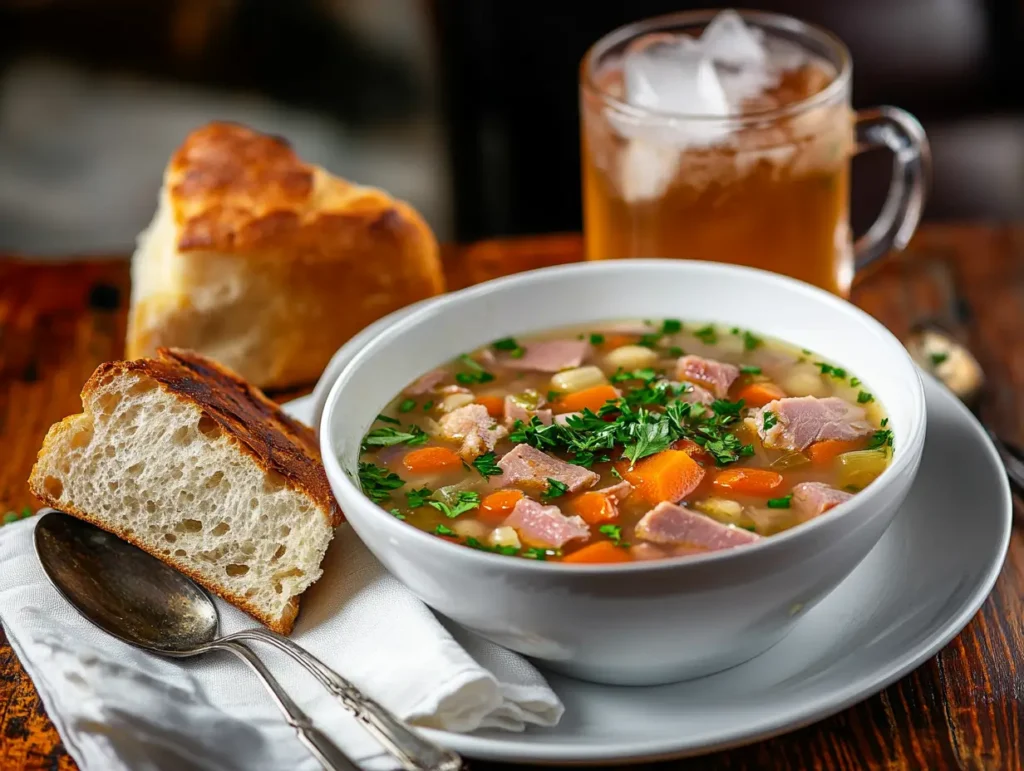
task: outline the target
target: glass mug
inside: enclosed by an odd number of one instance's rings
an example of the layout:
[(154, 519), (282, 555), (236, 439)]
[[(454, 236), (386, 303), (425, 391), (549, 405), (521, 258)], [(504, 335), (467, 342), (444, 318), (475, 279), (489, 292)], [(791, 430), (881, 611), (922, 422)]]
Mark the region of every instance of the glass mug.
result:
[[(740, 110), (711, 112), (707, 99), (689, 116), (627, 103), (624, 90), (630, 76), (641, 98), (643, 87), (671, 78), (672, 70), (656, 67), (658, 51), (624, 75), (624, 57), (658, 45), (680, 46), (679, 33), (701, 34), (719, 11), (694, 11), (662, 16), (619, 28), (592, 45), (581, 63), (582, 172), (586, 258), (591, 260), (638, 257), (692, 258), (743, 264), (792, 276), (848, 297), (854, 273), (893, 248), (904, 249), (920, 219), (930, 167), (929, 145), (919, 123), (908, 112), (889, 106), (853, 113), (850, 106), (851, 58), (844, 44), (831, 33), (790, 17), (766, 12), (736, 11), (747, 27), (759, 31), (770, 66), (776, 67), (777, 80), (758, 84), (757, 77), (767, 69), (727, 68), (718, 93), (739, 95)], [(852, 243), (849, 224), (849, 167), (854, 154), (881, 146), (894, 153), (892, 184), (879, 217), (864, 236)], [(661, 95), (685, 109), (693, 92), (682, 85)]]

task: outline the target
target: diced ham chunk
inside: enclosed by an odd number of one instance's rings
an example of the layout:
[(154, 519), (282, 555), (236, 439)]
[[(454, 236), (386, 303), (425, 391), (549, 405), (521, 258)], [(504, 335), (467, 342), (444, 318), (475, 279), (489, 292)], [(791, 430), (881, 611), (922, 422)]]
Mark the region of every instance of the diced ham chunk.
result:
[(569, 492), (573, 493), (590, 486), (598, 481), (599, 475), (583, 467), (569, 463), (540, 451), (526, 444), (519, 444), (499, 460), (498, 464), (503, 473), (500, 478), (502, 486), (515, 485), (531, 491), (539, 492), (547, 490), (549, 486), (548, 479), (554, 479), (566, 485)]
[(441, 369), (437, 369), (424, 374), (405, 389), (404, 394), (411, 396), (416, 396), (423, 395), (432, 391), (445, 380), (447, 376), (447, 372)]
[(590, 535), (589, 527), (583, 519), (577, 516), (569, 517), (561, 513), (558, 507), (552, 505), (546, 506), (528, 498), (522, 498), (516, 504), (512, 512), (502, 525), (516, 529), (521, 541), (533, 546), (559, 548), (569, 541), (576, 539), (587, 539)]
[(710, 391), (699, 385), (691, 383), (685, 383), (681, 385), (686, 386), (686, 390), (677, 397), (680, 401), (707, 406), (710, 406), (715, 400), (715, 395)]
[(637, 537), (650, 542), (701, 548), (708, 550), (720, 550), (760, 540), (760, 536), (745, 530), (731, 527), (721, 524), (703, 515), (672, 503), (662, 502), (646, 513), (636, 526), (635, 531)]
[(533, 342), (525, 346), (525, 352), (519, 359), (506, 354), (498, 356), (498, 363), (507, 369), (524, 370), (553, 373), (580, 366), (591, 351), (591, 345), (585, 340), (550, 340)]
[(548, 409), (542, 409), (532, 410), (525, 407), (516, 401), (515, 397), (511, 395), (506, 395), (504, 402), (504, 409), (505, 423), (510, 429), (518, 419), (527, 424), (531, 422), (532, 417), (536, 416), (544, 425), (550, 425), (552, 422), (552, 410)]
[(802, 513), (805, 519), (810, 519), (820, 515), (837, 505), (853, 497), (850, 493), (834, 488), (827, 484), (819, 482), (803, 482), (793, 487), (793, 503)]
[(485, 406), (478, 404), (470, 404), (458, 408), (442, 417), (439, 422), (442, 437), (449, 440), (463, 442), (459, 452), (464, 459), (471, 460), (488, 451), (493, 450), (498, 441), (508, 434), (506, 429), (496, 423), (494, 419), (489, 415)]
[[(766, 447), (777, 449), (802, 451), (815, 442), (830, 439), (850, 440), (872, 433), (874, 429), (865, 419), (865, 410), (838, 397), (819, 398), (806, 396), (802, 397), (788, 397), (770, 402), (754, 415), (758, 432)], [(775, 416), (775, 423), (768, 429), (764, 429), (764, 417), (769, 411)]]
[(650, 543), (643, 542), (630, 546), (629, 552), (633, 559), (637, 561), (642, 561), (660, 559), (667, 557), (668, 553), (661, 548)]
[(700, 383), (712, 392), (717, 399), (725, 398), (731, 385), (740, 374), (739, 368), (734, 365), (694, 355), (687, 355), (678, 359), (676, 367), (676, 377), (682, 380)]
[(595, 491), (609, 496), (617, 502), (623, 501), (632, 493), (634, 486), (626, 480), (622, 480), (616, 484)]

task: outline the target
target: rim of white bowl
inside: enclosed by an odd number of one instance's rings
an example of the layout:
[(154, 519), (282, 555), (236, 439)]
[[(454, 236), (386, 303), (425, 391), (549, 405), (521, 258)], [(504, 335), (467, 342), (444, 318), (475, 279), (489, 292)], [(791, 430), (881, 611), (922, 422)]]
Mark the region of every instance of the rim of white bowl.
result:
[[(654, 259), (637, 259), (583, 262), (532, 270), (492, 280), (439, 297), (402, 318), (368, 342), (347, 364), (330, 389), (320, 422), (320, 449), (328, 475), (340, 485), (346, 496), (358, 496), (375, 509), (384, 525), (398, 536), (418, 540), (426, 549), (441, 549), (440, 555), (461, 555), (460, 559), (483, 560), (490, 565), (501, 564), (512, 570), (586, 574), (669, 570), (739, 559), (780, 549), (873, 501), (886, 486), (907, 470), (923, 448), (926, 423), (926, 404), (920, 371), (894, 334), (865, 311), (829, 292), (793, 278), (751, 267), (705, 261)], [(440, 307), (500, 293), (507, 288), (580, 273), (616, 272), (627, 268), (632, 272), (685, 270), (717, 274), (725, 278), (746, 275), (800, 293), (841, 313), (851, 315), (881, 338), (905, 365), (915, 396), (913, 413), (906, 416), (907, 434), (893, 460), (883, 473), (866, 488), (847, 501), (806, 522), (753, 543), (703, 554), (674, 556), (654, 560), (625, 563), (574, 564), (508, 557), (448, 542), (397, 519), (367, 497), (345, 472), (333, 450), (328, 428), (346, 382), (378, 346), (400, 337), (411, 327), (429, 323)]]

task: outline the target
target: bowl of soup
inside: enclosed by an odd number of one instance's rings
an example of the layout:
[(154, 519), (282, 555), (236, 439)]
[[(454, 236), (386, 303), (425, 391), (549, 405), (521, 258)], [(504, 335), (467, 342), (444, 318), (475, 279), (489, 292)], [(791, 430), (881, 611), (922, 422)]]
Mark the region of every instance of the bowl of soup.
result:
[(702, 676), (747, 661), (778, 642), (867, 555), (889, 525), (912, 484), (924, 446), (925, 414), (921, 377), (901, 344), (871, 317), (843, 300), (794, 280), (748, 268), (702, 262), (633, 260), (556, 267), (499, 279), (432, 301), (396, 319), (356, 350), (327, 395), (320, 428), (322, 454), (333, 489), (354, 531), (393, 574), (429, 606), (476, 633), (567, 674), (609, 684), (656, 684)]

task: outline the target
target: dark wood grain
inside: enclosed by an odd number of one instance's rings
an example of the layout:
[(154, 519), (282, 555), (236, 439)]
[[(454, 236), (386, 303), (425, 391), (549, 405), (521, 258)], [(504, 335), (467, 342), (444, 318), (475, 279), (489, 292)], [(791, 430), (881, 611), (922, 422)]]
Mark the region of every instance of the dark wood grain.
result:
[[(824, 721), (765, 742), (684, 761), (664, 762), (658, 766), (706, 771), (907, 769), (1020, 770), (1024, 764), (1024, 683), (1019, 663), (1024, 655), (1024, 537), (1017, 531), (996, 587), (975, 620), (937, 656), (884, 692)], [(127, 263), (102, 260), (56, 266), (10, 260), (0, 260), (0, 448), (0, 512), (34, 503), (24, 483), (42, 437), (52, 422), (77, 409), (80, 386), (98, 362), (121, 355), (128, 284)], [(905, 254), (891, 259), (856, 286), (854, 300), (901, 336), (916, 322), (928, 318), (941, 320), (971, 345), (992, 380), (983, 415), (1004, 435), (1024, 444), (1024, 227), (964, 226), (925, 227)], [(0, 769), (74, 769), (21, 666), (0, 631)], [(444, 252), (450, 286), (457, 288), (511, 272), (581, 259), (580, 237), (570, 234), (486, 242)], [(475, 762), (475, 769), (498, 766)]]

